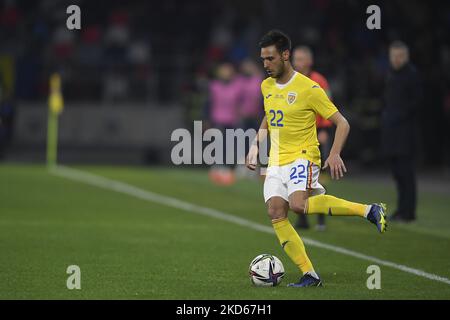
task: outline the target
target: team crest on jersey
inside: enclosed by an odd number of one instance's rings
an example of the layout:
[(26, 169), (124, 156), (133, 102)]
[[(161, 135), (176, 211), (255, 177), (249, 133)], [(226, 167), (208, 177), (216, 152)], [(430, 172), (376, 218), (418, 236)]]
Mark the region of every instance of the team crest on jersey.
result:
[(297, 96), (297, 93), (295, 92), (289, 92), (287, 96), (287, 101), (289, 105), (293, 104), (296, 100)]

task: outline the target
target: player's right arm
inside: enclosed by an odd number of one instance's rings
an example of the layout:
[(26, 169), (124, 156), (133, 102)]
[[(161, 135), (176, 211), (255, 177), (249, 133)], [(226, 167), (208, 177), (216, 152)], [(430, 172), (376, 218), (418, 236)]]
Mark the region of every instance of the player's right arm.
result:
[(249, 153), (248, 154), (246, 158), (246, 166), (251, 170), (255, 170), (257, 165), (258, 153), (259, 151), (258, 144), (264, 141), (267, 139), (268, 125), (266, 116), (264, 116), (257, 134), (250, 147)]

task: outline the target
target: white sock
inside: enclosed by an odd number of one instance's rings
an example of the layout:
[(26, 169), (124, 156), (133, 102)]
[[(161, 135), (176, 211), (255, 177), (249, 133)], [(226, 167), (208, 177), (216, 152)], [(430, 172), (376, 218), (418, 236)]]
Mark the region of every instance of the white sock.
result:
[(307, 272), (303, 275), (308, 274), (315, 278), (316, 279), (320, 279), (316, 272), (314, 270)]
[(364, 216), (366, 219), (367, 217), (367, 216), (371, 209), (372, 205), (368, 205), (366, 206), (366, 210)]

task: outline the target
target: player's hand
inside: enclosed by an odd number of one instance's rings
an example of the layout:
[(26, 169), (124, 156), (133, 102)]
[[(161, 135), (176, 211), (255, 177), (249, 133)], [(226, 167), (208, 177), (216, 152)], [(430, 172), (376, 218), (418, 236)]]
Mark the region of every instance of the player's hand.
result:
[(258, 153), (258, 146), (255, 144), (251, 146), (248, 154), (246, 158), (246, 166), (251, 170), (255, 170), (257, 165)]
[(343, 177), (344, 173), (348, 172), (347, 171), (343, 161), (339, 154), (330, 154), (330, 155), (325, 162), (323, 169), (326, 169), (328, 166), (330, 169), (330, 171), (332, 179), (334, 179), (338, 180)]

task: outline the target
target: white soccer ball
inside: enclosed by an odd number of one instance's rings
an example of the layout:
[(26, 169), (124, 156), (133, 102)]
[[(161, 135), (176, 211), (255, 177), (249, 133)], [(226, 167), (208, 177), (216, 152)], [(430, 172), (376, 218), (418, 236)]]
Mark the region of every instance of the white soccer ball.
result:
[(255, 286), (275, 286), (279, 284), (284, 276), (285, 273), (283, 264), (278, 258), (272, 255), (268, 254), (262, 254), (254, 258), (250, 264), (249, 271), (250, 278), (252, 282)]

